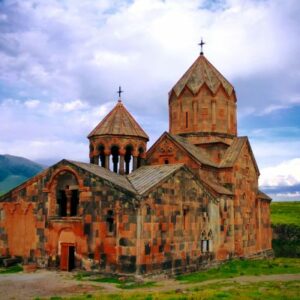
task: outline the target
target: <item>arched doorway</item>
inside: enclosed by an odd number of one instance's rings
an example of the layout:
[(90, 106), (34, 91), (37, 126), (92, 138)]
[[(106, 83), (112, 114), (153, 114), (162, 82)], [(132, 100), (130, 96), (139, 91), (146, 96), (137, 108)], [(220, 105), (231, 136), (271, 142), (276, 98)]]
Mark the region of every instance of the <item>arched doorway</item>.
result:
[(70, 271), (75, 268), (75, 235), (71, 229), (65, 229), (63, 230), (62, 230), (59, 237), (58, 246), (59, 247), (58, 252), (60, 256), (60, 269), (64, 271)]

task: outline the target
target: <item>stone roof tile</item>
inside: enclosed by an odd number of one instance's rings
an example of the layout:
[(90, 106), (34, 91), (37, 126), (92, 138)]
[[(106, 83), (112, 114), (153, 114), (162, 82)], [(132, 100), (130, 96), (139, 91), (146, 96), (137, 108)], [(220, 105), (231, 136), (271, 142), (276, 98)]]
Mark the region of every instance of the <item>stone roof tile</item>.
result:
[(258, 189), (257, 197), (260, 199), (271, 201), (272, 201), (272, 198), (271, 198), (263, 192), (259, 190)]
[(133, 193), (136, 193), (136, 191), (128, 180), (126, 176), (123, 176), (115, 173), (107, 169), (94, 164), (80, 162), (68, 160), (64, 160), (66, 161), (93, 174), (106, 180), (111, 182), (116, 185)]
[(214, 182), (210, 180), (209, 180), (205, 177), (204, 176), (200, 176), (201, 181), (209, 187), (213, 189), (214, 191), (218, 193), (218, 194), (231, 196), (235, 194), (229, 190), (221, 185), (220, 183)]
[(144, 166), (139, 168), (130, 174), (125, 176), (124, 175), (120, 175), (109, 170), (94, 164), (78, 162), (77, 161), (65, 160), (65, 161), (70, 163), (106, 180), (111, 182), (116, 185), (133, 193), (142, 195), (143, 194), (157, 184), (179, 169), (185, 165), (182, 164), (157, 165), (151, 166)]
[(259, 170), (258, 166), (252, 151), (251, 146), (247, 137), (237, 137), (233, 139), (233, 142), (228, 149), (227, 149), (223, 158), (219, 165), (220, 168), (229, 168), (233, 167), (236, 162), (245, 143), (247, 143), (249, 148), (250, 154), (252, 158), (254, 166), (258, 174), (260, 173)]
[(194, 95), (198, 93), (201, 87), (205, 84), (210, 89), (213, 94), (215, 94), (220, 86), (223, 86), (224, 89), (229, 96), (234, 92), (234, 88), (216, 68), (208, 61), (204, 55), (200, 55), (196, 60), (191, 66), (179, 80), (171, 90), (170, 95), (173, 90), (178, 98), (181, 93), (186, 86)]
[(124, 135), (127, 136), (140, 137), (146, 139), (148, 142), (149, 137), (128, 111), (120, 100), (113, 109), (107, 115), (92, 131), (88, 136), (88, 138), (93, 136), (114, 135), (120, 136)]
[(128, 179), (139, 194), (143, 194), (150, 189), (160, 182), (165, 179), (174, 172), (184, 166), (183, 164), (165, 164), (167, 165), (162, 165), (144, 166), (139, 168), (127, 176)]
[(199, 148), (192, 144), (185, 138), (178, 135), (176, 135), (168, 133), (169, 136), (178, 143), (189, 153), (195, 158), (202, 164), (207, 165), (214, 167), (218, 167), (218, 165), (212, 161), (211, 160), (208, 155), (203, 149)]
[(219, 163), (219, 167), (224, 168), (229, 167), (233, 167), (233, 166), (237, 159), (244, 144), (247, 140), (247, 138), (245, 137), (237, 137), (233, 139), (233, 143), (230, 146), (226, 151), (224, 156), (220, 164)]

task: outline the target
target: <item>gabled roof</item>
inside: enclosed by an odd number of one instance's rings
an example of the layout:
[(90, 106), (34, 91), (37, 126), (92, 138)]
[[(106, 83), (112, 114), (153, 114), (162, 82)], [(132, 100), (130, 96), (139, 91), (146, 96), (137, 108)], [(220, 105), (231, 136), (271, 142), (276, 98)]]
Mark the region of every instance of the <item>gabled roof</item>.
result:
[(233, 143), (230, 146), (226, 151), (222, 160), (219, 166), (222, 167), (232, 167), (238, 158), (238, 157), (243, 146), (247, 139), (246, 137), (238, 137), (233, 139)]
[(114, 184), (131, 192), (141, 195), (153, 187), (184, 166), (183, 164), (153, 165), (155, 166), (143, 166), (139, 168), (130, 174), (125, 176), (121, 175), (99, 166), (94, 164), (65, 160), (65, 161), (83, 169)]
[(170, 175), (185, 165), (182, 164), (157, 165), (155, 166), (144, 166), (139, 168), (130, 174), (125, 176), (124, 175), (120, 175), (107, 169), (94, 164), (65, 160), (65, 161), (85, 170), (112, 183), (133, 193), (142, 195), (147, 191), (165, 179)]
[(183, 168), (186, 172), (190, 172), (203, 186), (208, 188), (220, 194), (231, 195), (231, 192), (215, 183), (205, 181), (197, 176), (187, 167), (183, 164), (171, 164), (161, 165), (143, 166), (126, 176), (117, 174), (109, 170), (94, 164), (86, 163), (63, 159), (59, 162), (36, 175), (17, 187), (11, 190), (4, 195), (0, 196), (0, 201), (5, 201), (14, 190), (23, 188), (29, 181), (36, 180), (38, 176), (44, 176), (50, 169), (60, 165), (61, 164), (65, 164), (71, 166), (75, 166), (108, 182), (117, 187), (132, 193), (133, 195), (141, 196), (165, 180), (166, 180), (173, 174)]
[(271, 198), (263, 192), (259, 190), (258, 189), (257, 198), (260, 199), (267, 200), (268, 201), (272, 201), (272, 198)]
[(251, 148), (249, 141), (247, 137), (234, 137), (233, 142), (228, 149), (227, 149), (223, 158), (219, 165), (220, 168), (228, 168), (233, 167), (239, 156), (244, 144), (247, 144), (249, 148), (250, 152), (250, 154), (254, 163), (254, 166), (258, 173), (259, 175), (259, 169), (258, 167)]
[(160, 143), (163, 139), (163, 138), (167, 137), (182, 149), (195, 160), (201, 164), (210, 166), (214, 167), (218, 167), (218, 165), (211, 161), (208, 155), (204, 150), (199, 148), (192, 144), (185, 138), (178, 135), (171, 134), (167, 132), (164, 132), (161, 136), (152, 146), (147, 152), (147, 156), (155, 149), (156, 145)]
[(210, 180), (203, 176), (200, 176), (201, 181), (207, 186), (212, 189), (217, 193), (223, 195), (231, 196), (235, 194), (229, 190), (221, 185), (220, 183), (214, 182)]
[(88, 138), (93, 136), (114, 135), (118, 135), (118, 136), (122, 135), (136, 137), (142, 137), (148, 141), (149, 139), (148, 135), (145, 132), (135, 120), (125, 107), (120, 100), (116, 105), (107, 115), (92, 131), (88, 136)]
[(218, 165), (211, 161), (208, 154), (202, 149), (197, 147), (191, 143), (185, 138), (178, 135), (170, 134), (168, 133), (169, 136), (179, 144), (190, 154), (200, 162), (201, 162), (201, 164), (217, 167), (217, 166)]
[(126, 176), (122, 176), (111, 171), (107, 169), (94, 164), (80, 162), (68, 160), (63, 160), (65, 161), (72, 164), (76, 166), (105, 180), (109, 181), (114, 184), (133, 193), (136, 193), (136, 191), (128, 180)]
[(180, 79), (170, 91), (169, 96), (173, 90), (177, 97), (181, 94), (186, 86), (194, 95), (198, 93), (201, 87), (205, 84), (210, 90), (214, 95), (218, 90), (221, 85), (229, 96), (234, 92), (234, 88), (216, 68), (208, 61), (204, 55), (200, 55), (196, 60)]
[(183, 164), (168, 164), (166, 165), (162, 165), (144, 166), (139, 168), (127, 176), (128, 179), (133, 186), (139, 194), (143, 194), (147, 191), (153, 187), (184, 166)]

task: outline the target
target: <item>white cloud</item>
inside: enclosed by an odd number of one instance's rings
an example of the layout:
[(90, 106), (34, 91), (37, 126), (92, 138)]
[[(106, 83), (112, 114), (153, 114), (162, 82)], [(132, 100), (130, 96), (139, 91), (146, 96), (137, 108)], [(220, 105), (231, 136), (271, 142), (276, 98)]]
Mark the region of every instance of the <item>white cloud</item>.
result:
[(36, 108), (40, 103), (40, 101), (38, 100), (34, 100), (34, 99), (32, 100), (28, 100), (24, 102), (24, 104), (27, 108), (32, 109)]
[[(300, 6), (298, 0), (286, 0), (283, 5), (281, 0), (258, 1), (246, 0), (202, 1), (193, 0), (179, 1), (142, 0), (126, 1), (106, 0), (20, 1), (0, 1), (0, 111), (1, 119), (0, 134), (1, 138), (0, 153), (8, 153), (41, 159), (57, 157), (87, 157), (87, 149), (80, 145), (87, 145), (86, 136), (90, 131), (113, 106), (117, 97), (116, 90), (120, 84), (125, 91), (123, 99), (126, 106), (150, 136), (152, 142), (168, 127), (167, 93), (200, 53), (197, 44), (202, 36), (206, 42), (204, 50), (206, 56), (235, 86), (238, 98), (239, 117), (260, 113), (265, 115), (284, 108), (299, 104), (300, 61), (296, 59), (300, 51), (299, 37), (300, 33)], [(262, 170), (262, 180), (267, 183), (267, 173), (272, 177), (270, 183), (292, 182), (294, 177), (289, 177), (287, 172), (280, 178), (280, 169), (275, 170), (278, 176), (272, 176), (266, 167), (279, 166), (280, 162), (299, 157), (300, 141), (271, 141), (267, 132), (261, 132), (261, 139), (253, 142), (254, 151)]]
[[(101, 120), (109, 111), (114, 104), (110, 102), (96, 106), (87, 105), (85, 101), (81, 100), (76, 100), (64, 103), (54, 102), (43, 102), (39, 100), (28, 100), (23, 103), (18, 100), (8, 99), (0, 105), (0, 115), (2, 116), (0, 130), (1, 141), (0, 142), (0, 153), (7, 153), (26, 157), (33, 160), (54, 161), (61, 158), (80, 159), (85, 161), (88, 157), (88, 141), (86, 137), (89, 133)], [(24, 105), (29, 110), (24, 112)]]
[[(89, 102), (104, 102), (115, 99), (115, 89), (120, 84), (125, 86), (127, 100), (136, 110), (141, 110), (140, 99), (145, 99), (144, 105), (155, 103), (157, 107), (156, 113), (166, 106), (167, 93), (196, 57), (199, 50), (196, 45), (202, 35), (207, 42), (205, 52), (210, 60), (230, 79), (243, 78), (250, 80), (258, 74), (269, 74), (289, 68), (289, 74), (294, 74), (294, 80), (287, 75), (280, 78), (280, 82), (284, 87), (284, 81), (291, 80), (297, 81), (299, 65), (294, 59), (299, 51), (297, 17), (298, 2), (290, 0), (283, 6), (281, 1), (220, 1), (221, 10), (214, 4), (214, 10), (205, 9), (206, 1), (179, 1), (137, 0), (132, 2), (120, 1), (66, 1), (36, 1), (19, 1), (3, 10), (8, 19), (4, 22), (12, 25), (1, 34), (4, 41), (1, 54), (0, 75), (5, 81), (14, 82), (16, 87), (23, 82), (30, 89), (48, 90), (52, 98), (70, 101), (77, 98), (85, 99)], [(279, 107), (278, 99), (251, 99), (254, 107)], [(241, 98), (239, 103), (242, 109), (247, 103)], [(280, 47), (279, 41), (284, 41), (284, 47)], [(20, 22), (12, 22), (16, 18)]]
[(83, 101), (79, 99), (76, 100), (67, 102), (54, 102), (54, 101), (49, 103), (49, 107), (50, 111), (55, 112), (60, 112), (58, 111), (64, 112), (68, 112), (85, 109), (90, 107), (88, 103)]
[(283, 193), (269, 194), (269, 195), (273, 200), (282, 201), (299, 201), (300, 197), (300, 192), (294, 192), (292, 193)]
[[(44, 162), (48, 164), (52, 164), (62, 159), (68, 159), (75, 160), (84, 161), (88, 162), (89, 158), (88, 153), (88, 144), (83, 142), (71, 141), (65, 140), (49, 140), (47, 138), (40, 140), (33, 140), (29, 142), (25, 140), (12, 141), (9, 145), (9, 152), (1, 151), (1, 153), (8, 153), (12, 155), (20, 156), (25, 157), (31, 159), (35, 161)], [(5, 142), (0, 141), (0, 148), (1, 150), (8, 146)]]
[(279, 186), (292, 186), (300, 183), (300, 158), (296, 158), (291, 160), (285, 161), (279, 164), (272, 167), (264, 168), (261, 170), (260, 183), (261, 186), (266, 186), (270, 187)]
[(289, 104), (284, 104), (282, 105), (278, 104), (276, 105), (272, 105), (268, 106), (264, 109), (263, 110), (262, 112), (258, 113), (258, 115), (266, 115), (278, 110), (285, 109), (291, 106), (287, 105)]

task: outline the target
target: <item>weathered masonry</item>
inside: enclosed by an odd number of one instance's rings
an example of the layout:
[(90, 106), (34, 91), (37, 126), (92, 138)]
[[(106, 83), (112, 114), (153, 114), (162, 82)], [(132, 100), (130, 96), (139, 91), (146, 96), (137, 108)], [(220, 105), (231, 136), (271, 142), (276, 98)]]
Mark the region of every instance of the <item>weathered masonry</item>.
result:
[(90, 163), (63, 160), (45, 170), (9, 192), (0, 198), (0, 255), (21, 256), (25, 262), (35, 262), (40, 267), (52, 267), (68, 270), (79, 268), (102, 270), (108, 272), (145, 274), (165, 272), (172, 273), (196, 270), (214, 263), (236, 257), (260, 257), (272, 255), (270, 217), (270, 198), (258, 189), (259, 171), (248, 138), (237, 136), (236, 95), (233, 87), (205, 57), (202, 53), (169, 92), (169, 132), (164, 132), (147, 152), (148, 136), (127, 110), (120, 99), (113, 109), (88, 136)]

